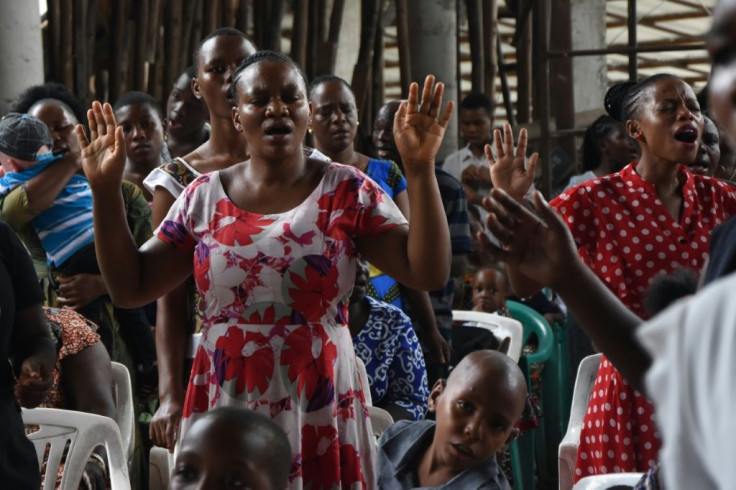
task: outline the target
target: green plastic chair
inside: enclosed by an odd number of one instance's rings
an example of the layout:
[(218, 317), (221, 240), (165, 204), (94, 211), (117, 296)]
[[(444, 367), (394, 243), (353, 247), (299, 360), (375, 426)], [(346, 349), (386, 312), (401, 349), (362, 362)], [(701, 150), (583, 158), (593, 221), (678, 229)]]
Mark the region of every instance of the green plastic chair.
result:
[[(537, 336), (539, 346), (536, 352), (522, 358), (528, 364), (544, 362), (545, 366), (541, 381), (542, 393), (541, 403), (543, 410), (539, 428), (528, 435), (534, 435), (534, 441), (525, 441), (526, 436), (519, 440), (519, 452), (524, 455), (519, 462), (526, 462), (523, 478), (524, 488), (535, 488), (533, 481), (533, 466), (531, 471), (525, 470), (529, 465), (530, 454), (536, 453), (536, 465), (538, 469), (539, 484), (557, 482), (557, 448), (565, 433), (569, 414), (571, 399), (571, 388), (569, 384), (568, 347), (566, 327), (558, 322), (551, 326), (544, 317), (533, 309), (515, 301), (506, 301), (511, 316), (521, 322), (524, 328), (524, 344), (533, 333)], [(531, 486), (525, 486), (529, 481)], [(516, 471), (514, 477), (516, 481)]]
[[(511, 316), (523, 325), (523, 345), (527, 344), (532, 335), (536, 336), (538, 347), (535, 353), (522, 355), (519, 364), (526, 376), (528, 389), (531, 389), (531, 380), (529, 376), (529, 365), (539, 363), (547, 363), (554, 352), (555, 342), (554, 333), (552, 328), (543, 316), (531, 308), (514, 301), (507, 301), (507, 306)], [(540, 441), (545, 441), (543, 417), (538, 428), (513, 441), (510, 447), (514, 485), (515, 490), (533, 489), (537, 487), (535, 480), (535, 471), (537, 456), (537, 447)]]

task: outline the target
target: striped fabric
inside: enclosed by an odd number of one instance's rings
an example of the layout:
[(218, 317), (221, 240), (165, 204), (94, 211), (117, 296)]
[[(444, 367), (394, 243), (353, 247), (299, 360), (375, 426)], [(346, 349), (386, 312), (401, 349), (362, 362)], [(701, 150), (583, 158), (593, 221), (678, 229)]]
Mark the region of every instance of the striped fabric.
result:
[[(38, 236), (47, 255), (47, 263), (51, 266), (59, 266), (77, 251), (83, 247), (93, 242), (92, 198), (89, 183), (85, 177), (80, 175), (74, 175), (49, 207), (34, 218), (31, 223)], [(6, 173), (0, 180), (0, 195), (6, 195), (15, 188), (26, 183), (48, 167), (48, 163), (35, 165), (20, 172), (14, 172)]]

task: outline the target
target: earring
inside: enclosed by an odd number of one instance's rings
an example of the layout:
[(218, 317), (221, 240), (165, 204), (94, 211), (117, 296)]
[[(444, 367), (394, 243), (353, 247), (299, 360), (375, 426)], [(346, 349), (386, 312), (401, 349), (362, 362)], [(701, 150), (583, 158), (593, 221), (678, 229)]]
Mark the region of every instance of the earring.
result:
[(311, 134), (312, 134), (312, 128), (310, 124), (308, 127), (308, 133)]

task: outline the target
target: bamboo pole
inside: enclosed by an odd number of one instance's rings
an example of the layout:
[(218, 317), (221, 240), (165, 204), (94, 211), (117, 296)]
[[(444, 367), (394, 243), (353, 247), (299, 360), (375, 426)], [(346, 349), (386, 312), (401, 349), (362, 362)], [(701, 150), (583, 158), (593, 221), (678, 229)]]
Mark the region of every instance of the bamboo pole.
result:
[(266, 42), (264, 43), (270, 50), (280, 51), (281, 45), (281, 27), (284, 9), (284, 4), (283, 0), (272, 0), (270, 3), (270, 9), (268, 15), (268, 24), (269, 28), (265, 30), (265, 34)]
[(517, 39), (516, 49), (517, 69), (517, 103), (516, 107), (517, 121), (520, 124), (528, 124), (531, 120), (532, 84), (531, 85), (532, 62), (532, 33), (530, 16), (534, 15), (529, 11), (520, 10), (517, 19), (517, 31), (516, 35)]
[(203, 25), (205, 33), (209, 33), (215, 30), (218, 26), (219, 16), (218, 17), (219, 5), (219, 0), (208, 0), (204, 5)]
[(165, 50), (164, 46), (165, 42), (165, 34), (163, 29), (159, 29), (157, 40), (155, 44), (156, 48), (155, 63), (151, 70), (151, 85), (153, 88), (150, 93), (158, 100), (164, 100), (164, 94), (168, 95), (168, 87), (164, 87), (165, 79)]
[[(236, 18), (236, 28), (244, 33), (248, 33), (249, 15), (249, 0), (239, 0)], [(296, 24), (296, 18), (295, 21)]]
[(369, 95), (372, 66), (373, 51), (376, 33), (380, 19), (380, 3), (375, 0), (361, 0), (361, 11), (362, 19), (359, 51), (357, 61), (353, 73), (351, 85), (355, 94), (357, 107), (360, 118), (359, 135), (360, 141), (364, 141), (371, 135), (372, 117), (370, 113), (370, 99)]
[(292, 31), (291, 46), (291, 51), (290, 55), (300, 66), (304, 67), (306, 63), (307, 43), (307, 36), (309, 16), (309, 0), (297, 0), (294, 10), (294, 22)]
[(86, 54), (87, 58), (85, 78), (84, 82), (85, 90), (85, 96), (81, 99), (85, 107), (89, 107), (93, 99), (98, 97), (96, 93), (91, 93), (90, 80), (95, 73), (96, 55), (96, 25), (98, 10), (96, 0), (89, 0), (87, 8), (86, 31)]
[(484, 92), (491, 100), (495, 100), (495, 82), (498, 62), (496, 46), (498, 29), (498, 8), (497, 0), (489, 0), (483, 5), (484, 55)]
[(368, 127), (372, 127), (374, 116), (384, 104), (384, 62), (383, 58), (384, 52), (384, 29), (379, 19), (375, 37), (372, 65), (372, 84), (370, 93), (371, 107), (372, 108), (367, 121)]
[(61, 66), (63, 57), (62, 52), (61, 29), (61, 7), (60, 0), (48, 0), (47, 7), (48, 7), (49, 51), (49, 62), (50, 70), (47, 74), (49, 79), (59, 81), (63, 79)]
[[(176, 76), (178, 79), (178, 75), (183, 69), (191, 64), (191, 54), (193, 50), (193, 44), (195, 42), (193, 35), (194, 24), (196, 15), (196, 8), (200, 2), (190, 0), (185, 3), (183, 10), (182, 35), (182, 43), (179, 58), (179, 70)], [(173, 84), (176, 79), (174, 79)]]
[(186, 66), (192, 64), (196, 64), (193, 58), (193, 54), (196, 48), (199, 44), (204, 36), (203, 30), (204, 24), (204, 9), (203, 0), (195, 0), (194, 14), (195, 13), (192, 31), (192, 45), (189, 54), (189, 58)]
[(147, 63), (148, 45), (148, 27), (150, 6), (151, 0), (138, 0), (136, 15), (135, 32), (132, 38), (135, 44), (134, 54), (131, 65), (133, 73), (134, 81), (132, 87), (136, 90), (148, 92), (148, 75), (146, 67)]
[(396, 19), (397, 27), (397, 35), (399, 62), (400, 82), (402, 98), (408, 97), (409, 87), (412, 80), (411, 73), (411, 59), (408, 26), (408, 9), (407, 0), (396, 0), (396, 9), (397, 15)]
[(344, 0), (335, 0), (331, 11), (329, 25), (326, 39), (321, 37), (317, 47), (319, 54), (316, 61), (318, 74), (334, 73), (337, 53), (337, 47), (339, 40), (340, 30), (344, 8)]
[(234, 27), (236, 22), (236, 7), (235, 2), (238, 0), (223, 0), (221, 7), (222, 20), (221, 21), (221, 26)]
[(69, 89), (73, 91), (75, 86), (74, 81), (74, 14), (73, 3), (70, 1), (63, 1), (61, 5), (61, 40), (62, 46), (61, 51), (62, 69), (61, 73), (62, 81)]
[(87, 25), (87, 17), (88, 0), (74, 0), (73, 10), (75, 14), (73, 32), (73, 49), (76, 55), (76, 61), (73, 66), (74, 92), (81, 101), (86, 101), (88, 94), (87, 68), (89, 61), (89, 55), (87, 51), (86, 33), (88, 28)]
[(304, 68), (308, 78), (310, 79), (316, 76), (317, 68), (316, 59), (319, 55), (317, 51), (318, 47), (319, 33), (318, 34), (319, 16), (319, 7), (318, 0), (310, 0), (309, 5), (307, 39), (306, 61)]
[(172, 86), (181, 71), (179, 65), (182, 48), (182, 28), (183, 0), (169, 0), (168, 6), (169, 16), (165, 31), (166, 35), (166, 47), (168, 51), (166, 55), (166, 65), (163, 82), (165, 91)]
[(164, 3), (162, 0), (150, 0), (148, 12), (149, 12), (149, 19), (148, 28), (146, 34), (146, 42), (147, 48), (145, 60), (150, 64), (156, 63), (157, 46), (160, 34), (160, 21), (162, 18)]
[(123, 77), (124, 70), (123, 61), (123, 56), (125, 48), (125, 42), (127, 27), (127, 23), (126, 6), (127, 0), (119, 0), (113, 3), (113, 14), (110, 19), (112, 35), (112, 40), (111, 45), (112, 49), (111, 64), (108, 69), (109, 74), (108, 79), (108, 94), (109, 100), (115, 101), (126, 89), (126, 81)]
[(253, 0), (253, 14), (254, 36), (256, 44), (259, 49), (265, 49), (265, 29), (267, 28), (266, 23), (268, 20), (268, 5), (267, 1), (261, 0)]
[(479, 0), (465, 0), (468, 25), (468, 38), (470, 49), (471, 67), (471, 82), (473, 91), (484, 91), (486, 87), (484, 80), (486, 70), (485, 63), (484, 23), (483, 6)]

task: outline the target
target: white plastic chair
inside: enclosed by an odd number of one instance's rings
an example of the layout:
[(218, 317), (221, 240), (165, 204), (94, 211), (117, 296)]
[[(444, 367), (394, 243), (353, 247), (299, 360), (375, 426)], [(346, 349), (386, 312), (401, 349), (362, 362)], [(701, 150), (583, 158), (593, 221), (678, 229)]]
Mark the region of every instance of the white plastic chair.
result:
[(113, 393), (116, 409), (116, 421), (119, 427), (127, 462), (130, 464), (132, 460), (135, 447), (135, 417), (133, 401), (131, 377), (128, 370), (123, 364), (116, 362), (111, 362), (112, 368)]
[(174, 456), (165, 448), (153, 446), (149, 454), (149, 490), (167, 490), (169, 486), (171, 474), (171, 469), (174, 465)]
[(390, 413), (384, 409), (378, 407), (370, 406), (369, 410), (373, 433), (375, 437), (376, 441), (378, 441), (383, 433), (394, 423), (394, 421)]
[[(174, 456), (165, 448), (153, 446), (149, 453), (149, 490), (167, 490), (169, 487), (171, 472), (174, 465)], [(195, 333), (190, 335), (187, 342), (186, 355), (187, 359), (193, 359), (195, 355), (202, 338), (202, 333)]]
[(506, 354), (516, 362), (520, 360), (523, 344), (523, 327), (520, 322), (512, 318), (506, 317), (491, 313), (460, 310), (453, 310), (453, 322), (474, 322), (478, 328), (485, 328), (491, 331), (495, 337), (501, 340), (507, 337), (510, 338), (509, 350)]
[(573, 489), (574, 469), (579, 443), (581, 430), (586, 412), (589, 399), (601, 359), (601, 353), (584, 357), (579, 366), (574, 388), (567, 431), (560, 444), (558, 453), (559, 485), (559, 490), (569, 490)]
[(573, 490), (606, 490), (612, 487), (619, 485), (629, 486), (633, 487), (640, 480), (644, 473), (612, 473), (609, 474), (589, 476), (581, 479), (573, 488)]
[(356, 355), (356, 362), (358, 370), (358, 374), (361, 381), (362, 387), (364, 394), (365, 400), (367, 405), (372, 406), (372, 395), (371, 395), (369, 379), (367, 373), (366, 367), (362, 359)]
[(44, 490), (53, 490), (56, 485), (56, 477), (65, 447), (69, 443), (60, 490), (77, 490), (86, 464), (93, 450), (100, 445), (105, 447), (107, 454), (107, 466), (112, 490), (127, 490), (131, 488), (126, 460), (119, 428), (115, 421), (107, 417), (83, 412), (45, 408), (23, 409), (22, 415), (24, 424), (40, 426), (38, 431), (27, 436), (33, 442), (40, 465), (42, 464), (47, 447), (49, 448), (45, 477)]

